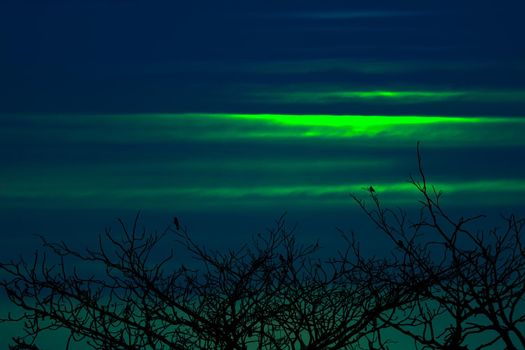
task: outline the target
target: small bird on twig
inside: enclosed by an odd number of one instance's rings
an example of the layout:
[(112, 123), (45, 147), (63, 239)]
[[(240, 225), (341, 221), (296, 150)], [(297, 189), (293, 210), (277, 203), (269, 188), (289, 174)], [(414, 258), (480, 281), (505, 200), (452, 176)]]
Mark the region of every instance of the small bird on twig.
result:
[(173, 219), (173, 224), (174, 224), (177, 231), (181, 230), (180, 229), (180, 223), (178, 217), (175, 216)]
[(373, 186), (370, 186), (368, 190), (369, 190), (370, 193), (372, 193), (376, 192)]

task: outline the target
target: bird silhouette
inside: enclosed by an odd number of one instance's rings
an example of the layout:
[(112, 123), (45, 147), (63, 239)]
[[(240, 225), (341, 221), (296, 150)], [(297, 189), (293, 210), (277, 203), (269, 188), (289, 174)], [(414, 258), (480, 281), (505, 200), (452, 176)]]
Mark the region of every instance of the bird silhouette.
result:
[(180, 223), (178, 217), (175, 216), (173, 219), (173, 222), (177, 231), (181, 230), (180, 229)]
[(123, 314), (125, 318), (129, 318), (131, 316), (132, 312), (131, 306), (128, 304), (127, 304), (124, 309)]
[(372, 193), (376, 192), (373, 186), (370, 186), (368, 190), (369, 190), (370, 193)]

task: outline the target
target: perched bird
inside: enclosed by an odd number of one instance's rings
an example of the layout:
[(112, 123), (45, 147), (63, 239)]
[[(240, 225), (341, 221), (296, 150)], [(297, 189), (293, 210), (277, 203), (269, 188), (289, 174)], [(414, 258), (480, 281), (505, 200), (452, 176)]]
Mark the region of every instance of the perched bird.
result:
[(131, 306), (128, 304), (127, 304), (124, 309), (123, 314), (125, 318), (129, 318), (131, 316), (132, 312)]
[(180, 229), (180, 223), (178, 219), (179, 218), (175, 216), (173, 219), (173, 224), (174, 224), (177, 231), (181, 230)]
[(369, 190), (370, 193), (374, 193), (375, 191), (374, 187), (372, 186), (370, 186), (368, 190)]

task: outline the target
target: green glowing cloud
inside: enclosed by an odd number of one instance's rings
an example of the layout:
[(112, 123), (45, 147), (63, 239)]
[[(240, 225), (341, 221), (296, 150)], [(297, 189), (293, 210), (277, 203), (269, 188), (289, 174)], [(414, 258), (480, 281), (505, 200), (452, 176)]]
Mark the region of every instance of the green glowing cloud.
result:
[(500, 91), (466, 90), (451, 91), (437, 90), (433, 91), (425, 90), (351, 90), (307, 91), (294, 90), (292, 91), (248, 92), (247, 97), (258, 102), (299, 104), (329, 104), (347, 102), (371, 102), (376, 103), (381, 102), (399, 104), (430, 103), (431, 102), (449, 102), (453, 101), (460, 102), (492, 103), (497, 102), (501, 103), (516, 102), (521, 102), (525, 101), (525, 91)]
[(460, 144), (474, 144), (490, 140), (497, 144), (521, 144), (525, 141), (519, 141), (518, 133), (525, 130), (525, 118), (483, 117), (410, 116), (339, 115), (299, 115), (277, 114), (186, 114), (182, 115), (164, 115), (163, 118), (182, 118), (188, 120), (206, 120), (209, 124), (217, 123), (225, 127), (221, 130), (209, 129), (200, 134), (203, 138), (216, 139), (298, 139), (302, 138), (341, 139), (363, 141), (374, 137), (374, 143), (383, 146), (387, 143), (396, 143), (400, 141), (411, 143), (423, 137), (427, 143)]
[[(35, 185), (14, 186), (0, 193), (0, 197), (10, 206), (23, 206), (25, 201), (32, 203), (38, 201), (50, 206), (63, 206), (73, 202), (81, 207), (102, 208), (113, 206), (135, 208), (139, 205), (160, 208), (164, 208), (183, 203), (186, 209), (205, 208), (213, 208), (217, 210), (228, 207), (247, 209), (261, 207), (272, 207), (283, 211), (290, 205), (299, 206), (326, 207), (346, 205), (352, 205), (348, 194), (352, 193), (365, 195), (370, 183), (336, 184), (317, 184), (281, 185), (277, 183), (265, 185), (251, 186), (240, 184), (235, 186), (208, 185), (190, 187), (184, 186), (135, 186), (131, 187), (94, 185), (88, 186), (62, 186), (42, 188)], [(451, 199), (450, 205), (491, 205), (503, 200), (509, 205), (521, 203), (525, 192), (525, 181), (518, 179), (490, 179), (488, 180), (439, 182), (433, 184), (438, 190), (442, 190), (446, 198)], [(406, 182), (383, 183), (373, 183), (378, 194), (388, 204), (415, 204), (418, 197), (417, 188)]]
[[(46, 142), (55, 142), (60, 139), (73, 143), (85, 142), (90, 143), (125, 143), (129, 144), (147, 142), (235, 142), (294, 142), (322, 140), (335, 140), (364, 147), (398, 147), (413, 146), (416, 140), (424, 140), (427, 146), (440, 147), (485, 145), (489, 143), (493, 146), (525, 145), (525, 117), (489, 117), (435, 116), (328, 115), (254, 114), (198, 113), (178, 114), (105, 115), (87, 116), (45, 116), (47, 123), (40, 128), (28, 129), (22, 126), (14, 126), (5, 131), (5, 142), (14, 143), (22, 139)], [(31, 117), (28, 122), (35, 123), (36, 117)]]

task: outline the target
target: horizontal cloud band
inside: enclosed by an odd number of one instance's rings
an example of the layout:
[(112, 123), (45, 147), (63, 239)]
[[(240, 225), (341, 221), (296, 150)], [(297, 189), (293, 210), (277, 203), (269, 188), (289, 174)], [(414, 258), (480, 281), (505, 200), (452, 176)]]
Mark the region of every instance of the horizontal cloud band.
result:
[[(114, 205), (121, 207), (131, 206), (131, 210), (141, 205), (151, 205), (153, 200), (158, 208), (178, 206), (183, 202), (184, 208), (229, 207), (249, 208), (272, 203), (274, 207), (283, 206), (283, 211), (290, 203), (311, 205), (313, 201), (320, 206), (340, 205), (346, 203), (351, 204), (349, 193), (364, 194), (368, 191), (369, 183), (335, 184), (284, 186), (279, 185), (214, 187), (210, 185), (198, 187), (155, 186), (122, 188), (105, 186), (45, 188), (12, 188), (3, 191), (0, 195), (3, 199), (2, 203), (9, 203), (8, 207), (22, 205), (26, 201), (44, 201), (53, 207), (53, 203), (59, 206), (72, 201), (81, 207), (98, 208)], [(443, 191), (445, 198), (453, 199), (449, 205), (467, 205), (478, 204), (481, 197), (489, 204), (504, 200), (507, 205), (520, 204), (525, 193), (525, 181), (517, 179), (491, 179), (491, 180), (439, 182), (433, 184), (437, 190)], [(389, 182), (374, 184), (375, 191), (390, 204), (414, 203), (418, 199), (416, 186), (406, 182), (388, 183)]]
[[(12, 143), (22, 139), (40, 140), (51, 142), (61, 139), (70, 142), (99, 142), (122, 143), (193, 141), (200, 142), (231, 142), (237, 140), (241, 142), (265, 142), (280, 141), (293, 142), (307, 139), (311, 142), (317, 139), (331, 139), (349, 142), (362, 147), (414, 146), (416, 140), (424, 140), (428, 146), (470, 146), (489, 143), (493, 146), (525, 145), (525, 140), (522, 136), (525, 132), (525, 117), (489, 117), (429, 116), (327, 115), (260, 114), (194, 113), (185, 114), (161, 114), (70, 116), (66, 115), (38, 117), (19, 117), (20, 123), (15, 125), (6, 124), (4, 131), (4, 142)], [(39, 127), (26, 128), (29, 123)]]

